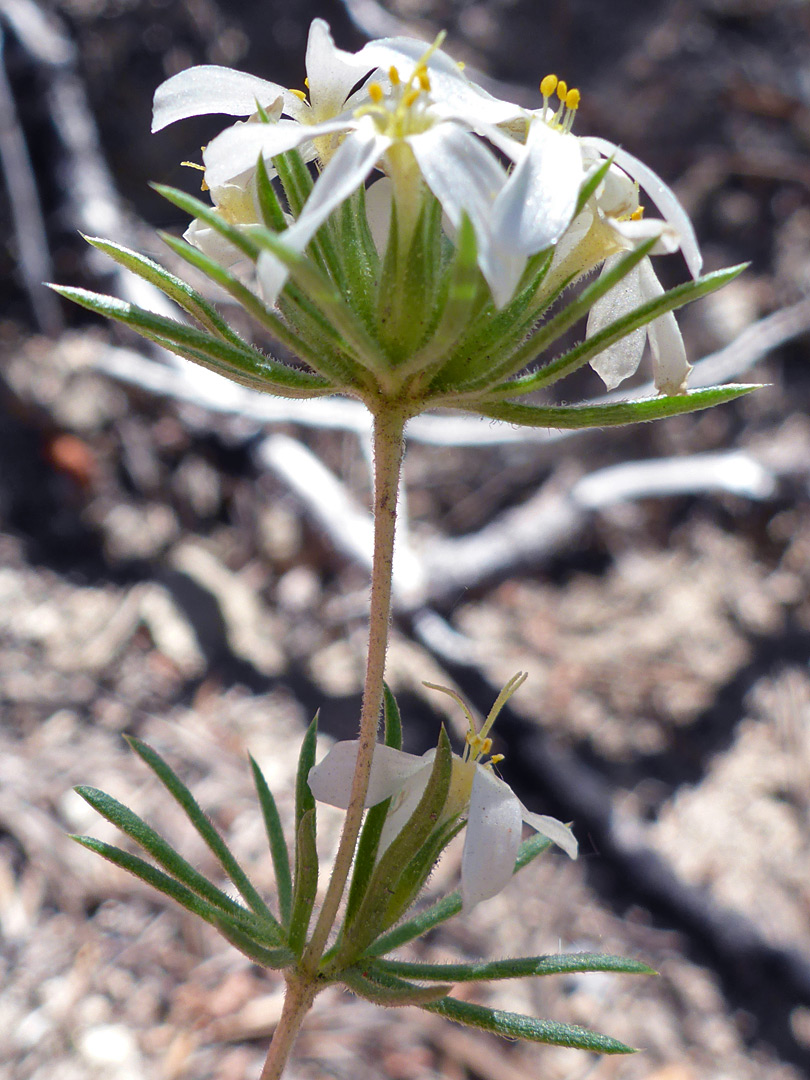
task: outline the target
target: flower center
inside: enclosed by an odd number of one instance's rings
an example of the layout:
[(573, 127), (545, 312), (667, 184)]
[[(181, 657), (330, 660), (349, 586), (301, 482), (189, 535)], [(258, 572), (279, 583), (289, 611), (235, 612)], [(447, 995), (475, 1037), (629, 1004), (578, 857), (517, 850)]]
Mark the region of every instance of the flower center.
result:
[(355, 111), (355, 118), (370, 114), (379, 131), (395, 141), (424, 131), (431, 127), (433, 121), (428, 112), (432, 100), (430, 96), (431, 87), (427, 64), (431, 56), (440, 46), (444, 36), (442, 33), (426, 51), (417, 63), (407, 81), (403, 81), (398, 69), (392, 65), (388, 72), (390, 90), (387, 95), (380, 82), (371, 82), (367, 87), (370, 103), (362, 106)]
[[(555, 74), (549, 74), (543, 78), (540, 84), (540, 91), (543, 97), (542, 119), (551, 126), (566, 133), (571, 131), (576, 113), (579, 107), (581, 94), (578, 89), (568, 87), (566, 82), (557, 78)], [(555, 96), (557, 100), (556, 107), (552, 100)]]

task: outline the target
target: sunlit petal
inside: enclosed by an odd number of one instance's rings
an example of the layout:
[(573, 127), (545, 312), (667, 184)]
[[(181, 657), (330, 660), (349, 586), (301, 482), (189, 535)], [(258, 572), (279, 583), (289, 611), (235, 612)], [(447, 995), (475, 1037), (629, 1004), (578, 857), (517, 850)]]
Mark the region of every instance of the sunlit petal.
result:
[[(673, 312), (668, 312), (652, 321), (647, 327), (653, 361), (654, 383), (659, 392), (671, 395), (685, 393), (691, 365), (688, 361), (683, 338)], [(642, 279), (645, 298), (650, 299), (662, 295), (664, 291), (656, 276), (649, 259), (644, 259), (639, 268)]]
[(277, 84), (246, 73), (215, 65), (199, 65), (185, 70), (169, 78), (157, 88), (154, 98), (152, 131), (156, 132), (174, 122), (192, 116), (208, 114), (223, 114), (237, 116), (248, 116), (257, 112), (257, 104), (268, 111), (280, 97), (284, 101), (292, 96), (286, 89)]
[[(587, 322), (586, 337), (591, 337), (644, 302), (643, 282), (637, 266), (591, 307)], [(646, 327), (641, 327), (599, 353), (591, 362), (591, 366), (603, 380), (608, 390), (613, 389), (637, 370), (641, 361), (647, 333)], [(620, 257), (614, 256), (606, 260), (602, 273), (606, 273), (614, 268)]]
[[(357, 740), (337, 742), (322, 760), (310, 770), (308, 781), (311, 792), (317, 800), (344, 809), (348, 807), (359, 744)], [(425, 768), (425, 759), (378, 743), (374, 749), (368, 793), (364, 805), (372, 806), (396, 794), (414, 774)]]
[(568, 854), (572, 859), (576, 859), (578, 855), (578, 843), (570, 828), (554, 818), (544, 815), (532, 813), (521, 803), (521, 809), (523, 821), (538, 832), (545, 836)]
[(516, 856), (521, 840), (521, 809), (519, 801), (510, 788), (489, 769), (478, 766), (473, 780), (461, 869), (461, 893), (464, 910), (468, 911), (476, 904), (497, 894), (508, 882), (513, 874)]

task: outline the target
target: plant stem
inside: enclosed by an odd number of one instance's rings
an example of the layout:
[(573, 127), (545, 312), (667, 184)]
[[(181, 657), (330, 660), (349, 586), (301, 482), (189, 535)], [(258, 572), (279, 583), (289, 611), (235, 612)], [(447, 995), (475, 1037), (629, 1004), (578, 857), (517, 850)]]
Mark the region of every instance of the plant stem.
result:
[(303, 959), (303, 969), (315, 974), (335, 919), (349, 874), (361, 826), (383, 696), (383, 682), (391, 609), (393, 555), (400, 468), (403, 450), (403, 433), (405, 418), (400, 410), (387, 407), (374, 414), (374, 547), (372, 568), (368, 650), (359, 735), (359, 748), (349, 803), (331, 877), (320, 914)]
[(261, 1073), (260, 1080), (279, 1080), (282, 1074), (299, 1029), (317, 993), (317, 986), (311, 979), (288, 978), (282, 1013), (273, 1036), (266, 1060)]
[(319, 916), (296, 975), (289, 977), (282, 1014), (272, 1040), (260, 1080), (279, 1080), (298, 1031), (320, 987), (317, 980), (318, 968), (337, 914), (349, 875), (361, 827), (382, 703), (384, 673), (391, 609), (394, 539), (405, 416), (402, 410), (388, 406), (375, 412), (374, 433), (374, 545), (371, 580), (369, 640), (359, 735), (359, 746), (350, 799), (331, 877)]

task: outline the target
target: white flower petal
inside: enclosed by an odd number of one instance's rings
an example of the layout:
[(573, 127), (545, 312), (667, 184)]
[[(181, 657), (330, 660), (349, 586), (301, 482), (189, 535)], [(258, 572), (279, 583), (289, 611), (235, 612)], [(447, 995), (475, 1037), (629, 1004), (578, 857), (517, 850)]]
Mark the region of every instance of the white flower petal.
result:
[(394, 797), (381, 832), (379, 844), (379, 854), (383, 853), (394, 839), (401, 831), (415, 811), (429, 781), (435, 756), (435, 749), (418, 760), (423, 762), (422, 766), (410, 775)]
[(469, 911), (474, 905), (495, 895), (507, 884), (513, 874), (516, 856), (520, 844), (522, 815), (520, 803), (507, 784), (501, 780), (489, 769), (478, 766), (473, 780), (461, 869), (461, 894), (464, 911)]
[(307, 81), (312, 114), (315, 120), (322, 120), (339, 115), (346, 110), (348, 97), (352, 89), (369, 69), (359, 55), (347, 52), (336, 47), (328, 25), (323, 19), (315, 18), (311, 24), (308, 38), (306, 58)]
[(549, 839), (567, 853), (572, 859), (576, 859), (578, 855), (578, 843), (570, 828), (556, 819), (545, 815), (536, 814), (529, 811), (520, 803), (524, 822)]
[(607, 157), (612, 157), (646, 191), (669, 224), (673, 227), (680, 237), (683, 254), (690, 272), (694, 278), (699, 276), (703, 263), (694, 229), (688, 215), (672, 189), (650, 168), (632, 155), (604, 139), (590, 137), (583, 140), (586, 146), (595, 148)]
[(154, 100), (152, 132), (156, 132), (176, 121), (193, 116), (207, 114), (222, 114), (238, 116), (249, 116), (257, 111), (257, 103), (270, 110), (279, 97), (285, 100), (293, 95), (279, 85), (246, 73), (215, 65), (201, 65), (184, 70), (165, 81), (156, 90)]
[(505, 170), (477, 138), (454, 123), (443, 123), (411, 138), (409, 142), (426, 182), (438, 199), (454, 228), (458, 228), (464, 212), (468, 215), (475, 231), (478, 248), (478, 264), (492, 291), (496, 303), (500, 308), (512, 297), (526, 261), (525, 255), (498, 244), (492, 235), (491, 226), (493, 205), (506, 180)]
[(383, 176), (371, 185), (366, 192), (365, 200), (368, 224), (378, 253), (382, 256), (385, 252), (387, 245), (391, 222), (391, 210), (393, 198), (393, 184), (390, 178)]
[(218, 232), (210, 226), (195, 218), (183, 234), (183, 239), (217, 262), (221, 266), (235, 273), (243, 280), (251, 275), (253, 265), (252, 261), (246, 258), (243, 252), (232, 245)]
[(212, 189), (230, 181), (235, 177), (254, 168), (260, 154), (268, 159), (301, 145), (316, 136), (344, 130), (351, 126), (345, 121), (336, 120), (316, 125), (304, 125), (292, 120), (282, 120), (276, 123), (236, 124), (226, 129), (211, 141), (204, 150), (203, 159), (206, 169), (206, 181)]
[[(295, 251), (303, 252), (317, 231), (335, 209), (361, 185), (390, 144), (390, 139), (378, 133), (372, 119), (366, 117), (361, 119), (340, 146), (316, 182), (297, 220), (280, 238), (287, 247)], [(274, 303), (287, 277), (287, 270), (272, 253), (263, 252), (258, 262), (258, 275), (263, 295), (268, 303)]]
[[(337, 742), (322, 760), (309, 771), (308, 783), (313, 796), (319, 801), (344, 809), (348, 807), (359, 745), (359, 740)], [(411, 776), (425, 768), (425, 761), (422, 757), (404, 752), (378, 743), (374, 749), (368, 793), (364, 805), (373, 806), (401, 790)]]
[(644, 219), (637, 220), (620, 220), (610, 219), (610, 228), (624, 240), (628, 246), (634, 248), (650, 239), (657, 238), (657, 242), (650, 251), (651, 255), (668, 254), (677, 251), (680, 245), (680, 239), (673, 227), (666, 222), (659, 219)]
[[(685, 393), (688, 376), (692, 366), (688, 361), (682, 336), (673, 312), (668, 312), (650, 322), (647, 327), (653, 361), (654, 382), (657, 390), (665, 394), (675, 395)], [(644, 284), (643, 289), (646, 300), (661, 295), (664, 291), (656, 276), (649, 259), (644, 259), (639, 267)]]
[(520, 157), (496, 199), (493, 209), (493, 232), (500, 244), (526, 255), (535, 254), (558, 240), (570, 223), (575, 209), (583, 174), (581, 154), (577, 138), (553, 130), (540, 119), (531, 123), (526, 144)]
[[(589, 312), (585, 337), (591, 337), (644, 302), (643, 281), (637, 266), (592, 306)], [(591, 366), (603, 380), (608, 390), (613, 389), (637, 370), (642, 357), (647, 332), (645, 327), (641, 327), (598, 354), (591, 362)], [(620, 256), (614, 256), (606, 260), (602, 273), (603, 275), (613, 268)]]
[[(465, 119), (471, 126), (502, 123), (522, 114), (524, 110), (515, 104), (497, 99), (467, 77), (457, 62), (440, 49), (431, 54), (427, 62), (431, 96), (436, 108), (443, 117)], [(429, 47), (424, 41), (403, 37), (395, 37), (375, 40), (362, 47), (356, 58), (365, 62), (368, 68), (378, 68), (385, 79), (390, 66), (396, 67), (403, 82), (407, 80)]]

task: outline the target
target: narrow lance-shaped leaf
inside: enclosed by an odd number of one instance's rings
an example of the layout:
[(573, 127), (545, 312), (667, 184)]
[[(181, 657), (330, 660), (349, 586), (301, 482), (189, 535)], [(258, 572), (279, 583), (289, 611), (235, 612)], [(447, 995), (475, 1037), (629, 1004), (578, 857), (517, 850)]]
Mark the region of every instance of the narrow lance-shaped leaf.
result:
[(541, 389), (572, 373), (612, 344), (664, 314), (676, 310), (725, 286), (747, 267), (746, 263), (712, 273), (673, 288), (633, 310), (535, 372), (493, 388), (488, 394), (490, 398), (495, 395), (511, 398)]
[(301, 819), (297, 834), (295, 872), (292, 909), (290, 921), (289, 938), (291, 948), (298, 956), (304, 946), (316, 895), (318, 878), (318, 863), (316, 845), (316, 811), (310, 808)]
[(252, 234), (259, 246), (270, 252), (286, 266), (292, 279), (333, 324), (353, 350), (357, 360), (370, 369), (375, 370), (387, 362), (384, 355), (354, 312), (346, 303), (338, 288), (311, 260), (286, 246), (281, 238), (267, 230), (257, 228)]
[(228, 926), (230, 930), (237, 929), (251, 936), (256, 928), (255, 917), (248, 910), (235, 905), (234, 909), (227, 912), (201, 898), (183, 884), (139, 857), (100, 840), (91, 837), (74, 835), (70, 837), (84, 847), (100, 855), (108, 861), (126, 871), (175, 901), (191, 912), (218, 928), (222, 925)]
[(377, 864), (362, 903), (353, 922), (346, 925), (343, 945), (338, 954), (338, 962), (343, 965), (350, 963), (388, 924), (388, 909), (402, 871), (425, 843), (436, 825), (446, 802), (452, 771), (452, 755), (446, 731), (442, 727), (430, 777), (418, 805), (401, 831), (391, 842)]
[[(373, 942), (365, 951), (364, 955), (370, 957), (381, 956), (421, 936), (461, 912), (462, 903), (459, 891), (454, 891), (436, 902), (423, 912), (402, 923)], [(540, 833), (536, 833), (522, 842), (516, 861), (514, 873), (518, 872), (551, 847), (551, 841)]]
[(250, 754), (250, 761), (263, 816), (274, 868), (282, 925), (289, 926), (292, 903), (292, 877), (288, 850), (275, 800), (270, 790), (263, 773), (254, 758)]
[(146, 822), (119, 801), (97, 789), (80, 785), (75, 790), (87, 803), (145, 850), (166, 870), (186, 886), (211, 904), (227, 912), (241, 913), (243, 908), (192, 866)]
[(287, 223), (284, 213), (267, 171), (263, 156), (259, 153), (256, 166), (255, 177), (257, 199), (261, 216), (265, 226), (279, 233), (285, 230)]
[(406, 865), (396, 883), (386, 911), (386, 925), (393, 925), (412, 906), (445, 848), (465, 826), (465, 819), (448, 821), (437, 827), (425, 843)]
[(235, 277), (199, 249), (169, 234), (160, 233), (161, 239), (182, 259), (202, 272), (232, 296), (274, 339), (312, 367), (320, 375), (339, 386), (362, 380), (363, 368), (339, 357), (340, 351), (345, 349), (345, 343), (330, 326), (327, 334), (323, 323), (317, 326), (318, 348), (314, 347), (311, 332), (305, 336), (292, 329), (254, 293)]
[(290, 925), (290, 946), (297, 954), (303, 948), (317, 889), (318, 871), (317, 851), (315, 846), (316, 834), (316, 812), (315, 801), (308, 784), (308, 775), (314, 765), (317, 739), (318, 717), (317, 712), (306, 733), (300, 750), (296, 776), (295, 820), (296, 826), (296, 849), (292, 909)]
[[(657, 238), (652, 238), (624, 256), (610, 271), (600, 276), (531, 335), (526, 341), (522, 334), (516, 347), (501, 355), (497, 362), (493, 363), (488, 355), (483, 356), (484, 363), (472, 364), (466, 377), (456, 361), (453, 367), (447, 367), (450, 374), (457, 380), (455, 385), (460, 389), (471, 390), (480, 387), (491, 387), (501, 379), (509, 378), (534, 360), (586, 314), (597, 300), (627, 275), (654, 248)], [(440, 379), (445, 379), (444, 374), (440, 373)], [(437, 387), (444, 385), (437, 380)]]
[(455, 251), (450, 265), (445, 272), (447, 276), (446, 292), (437, 326), (432, 336), (411, 358), (398, 367), (401, 374), (420, 371), (445, 357), (465, 332), (471, 320), (483, 288), (483, 280), (477, 265), (477, 244), (474, 229), (468, 216), (464, 214), (457, 234)]
[(283, 948), (269, 949), (259, 944), (248, 934), (220, 918), (216, 918), (214, 924), (225, 939), (257, 965), (270, 969), (282, 969), (292, 966), (295, 961), (295, 956), (289, 949)]
[(350, 968), (341, 972), (340, 979), (355, 994), (378, 1005), (391, 1007), (413, 1005), (426, 1005), (443, 997), (452, 989), (451, 985), (422, 987), (397, 979), (391, 979), (383, 982), (356, 968)]
[(149, 339), (165, 341), (178, 346), (181, 353), (190, 354), (196, 352), (208, 358), (227, 376), (252, 388), (275, 393), (293, 393), (297, 396), (331, 389), (331, 385), (321, 378), (282, 365), (247, 345), (240, 347), (214, 338), (202, 331), (148, 311), (130, 303), (82, 289), (51, 285), (53, 289), (65, 298), (101, 315), (123, 323)]
[(385, 959), (375, 960), (370, 967), (371, 972), (379, 971), (398, 977), (428, 981), (466, 982), (477, 981), (488, 981), (563, 974), (603, 972), (652, 975), (657, 973), (648, 965), (640, 961), (617, 956), (588, 953), (573, 953), (525, 957), (494, 961), (428, 964)]
[(202, 324), (208, 331), (241, 348), (247, 345), (210, 303), (187, 283), (169, 272), (157, 262), (123, 246), (100, 238), (83, 236), (88, 243), (143, 279), (156, 286)]
[(650, 421), (701, 410), (732, 400), (758, 389), (760, 385), (745, 385), (739, 384), (691, 391), (685, 394), (600, 405), (588, 405), (565, 407), (546, 407), (507, 402), (489, 405), (481, 404), (469, 410), (491, 418), (522, 426), (568, 429), (615, 426)]
[(421, 1007), (448, 1019), (511, 1039), (521, 1039), (541, 1043), (569, 1047), (604, 1054), (620, 1054), (635, 1053), (634, 1049), (613, 1038), (576, 1026), (537, 1019), (520, 1014), (487, 1008), (450, 997), (445, 997), (436, 1002)]
[(280, 932), (278, 922), (222, 838), (199, 806), (189, 789), (155, 750), (135, 737), (128, 737), (127, 742), (153, 772), (183, 810), (195, 829), (217, 859), (224, 871), (256, 914)]
[[(273, 161), (293, 215), (296, 219), (300, 216), (314, 186), (313, 178), (298, 149), (294, 148), (275, 157)], [(342, 281), (342, 267), (328, 223), (318, 230), (315, 237), (308, 247), (313, 259), (320, 269), (337, 281)]]
[[(390, 798), (369, 808), (358, 841), (344, 919), (346, 925), (352, 922), (368, 887), (377, 857), (380, 837), (391, 802)], [(384, 715), (385, 721), (384, 740), (385, 744), (399, 750), (402, 744), (402, 729), (400, 713), (395, 698), (388, 685), (384, 682)]]

